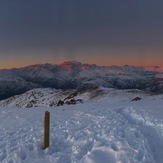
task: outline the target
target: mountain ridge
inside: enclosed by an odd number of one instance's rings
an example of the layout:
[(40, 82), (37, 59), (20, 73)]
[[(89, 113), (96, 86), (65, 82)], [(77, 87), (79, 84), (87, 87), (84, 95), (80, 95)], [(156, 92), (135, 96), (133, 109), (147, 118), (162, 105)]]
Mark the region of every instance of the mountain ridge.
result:
[(108, 88), (123, 89), (137, 89), (144, 90), (155, 93), (163, 93), (163, 67), (158, 67), (154, 66), (150, 67), (145, 67), (127, 66), (129, 65), (121, 66), (98, 66), (94, 64), (83, 64), (79, 62), (73, 61), (69, 61), (58, 64), (60, 65), (54, 64), (40, 64), (32, 65), (20, 68), (6, 69), (0, 69), (0, 100), (8, 98), (14, 95), (18, 95), (35, 88), (47, 88), (49, 87), (57, 89), (65, 89), (63, 90), (72, 89), (81, 89), (89, 87), (100, 86)]
[(12, 70), (12, 69), (14, 70), (19, 69), (32, 67), (47, 66), (57, 66), (64, 67), (65, 64), (65, 66), (68, 65), (86, 65), (90, 66), (103, 67), (139, 67), (146, 68), (146, 70), (152, 71), (156, 71), (160, 70), (163, 71), (163, 66), (155, 66), (157, 65), (149, 66), (142, 66), (126, 65), (99, 65), (86, 63), (82, 63), (78, 61), (66, 61), (58, 64), (46, 63), (40, 63), (24, 66), (23, 66), (16, 68), (12, 67), (14, 68), (0, 68), (0, 72), (2, 69), (3, 71), (8, 70)]

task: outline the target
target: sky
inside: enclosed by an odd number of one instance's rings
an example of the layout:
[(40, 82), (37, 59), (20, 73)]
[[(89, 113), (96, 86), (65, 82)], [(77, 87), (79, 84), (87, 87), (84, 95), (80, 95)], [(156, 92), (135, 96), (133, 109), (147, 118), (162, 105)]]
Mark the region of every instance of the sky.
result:
[(80, 0), (0, 0), (0, 68), (20, 67), (33, 64), (46, 63), (58, 64), (67, 61), (78, 61), (84, 63), (88, 63), (100, 65), (122, 65), (147, 66), (163, 66), (163, 1), (161, 0)]

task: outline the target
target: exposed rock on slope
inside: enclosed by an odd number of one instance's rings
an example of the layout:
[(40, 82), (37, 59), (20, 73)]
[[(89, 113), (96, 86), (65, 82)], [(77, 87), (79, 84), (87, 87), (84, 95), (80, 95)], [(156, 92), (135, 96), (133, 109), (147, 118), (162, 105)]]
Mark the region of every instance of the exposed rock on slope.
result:
[[(87, 89), (82, 91), (71, 90), (67, 90), (63, 91), (64, 90), (58, 90), (50, 88), (41, 88), (39, 89), (34, 89), (27, 92), (23, 94), (14, 96), (5, 100), (0, 101), (0, 106), (3, 107), (13, 107), (22, 108), (41, 107), (49, 107), (56, 106), (69, 105), (73, 105), (78, 103), (82, 103), (91, 99), (93, 99), (98, 96), (101, 96), (105, 94), (105, 90), (98, 88)], [(97, 92), (101, 92), (97, 94), (96, 95)]]
[(147, 67), (119, 66), (99, 66), (86, 64), (82, 64), (78, 62), (64, 62), (63, 64), (57, 65), (46, 64), (34, 65), (22, 68), (4, 70), (0, 70), (0, 100), (5, 99), (14, 95), (18, 95), (23, 93), (34, 88), (46, 88), (51, 87), (51, 88), (67, 90), (68, 89), (74, 89), (81, 90), (87, 88), (93, 87), (100, 86), (107, 88), (126, 89), (135, 89), (146, 90), (150, 92), (159, 93), (163, 93), (163, 67)]

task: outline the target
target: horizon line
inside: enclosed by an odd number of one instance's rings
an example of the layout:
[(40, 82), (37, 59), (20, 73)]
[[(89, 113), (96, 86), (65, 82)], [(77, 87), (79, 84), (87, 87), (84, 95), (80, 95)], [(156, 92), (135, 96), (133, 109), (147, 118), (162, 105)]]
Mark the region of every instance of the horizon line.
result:
[(36, 65), (43, 65), (47, 64), (54, 65), (60, 65), (67, 62), (74, 62), (83, 64), (94, 65), (102, 67), (102, 66), (106, 67), (110, 67), (115, 66), (122, 67), (126, 66), (133, 67), (156, 67), (160, 68), (158, 67), (163, 67), (163, 65), (140, 65), (124, 64), (120, 64), (122, 65), (118, 64), (117, 65), (115, 64), (110, 65), (108, 64), (109, 65), (104, 64), (90, 63), (86, 63), (78, 61), (72, 60), (74, 61), (66, 60), (68, 61), (58, 62), (60, 63), (41, 62), (28, 64), (24, 64), (15, 66), (12, 66), (0, 67), (0, 70), (10, 69), (19, 68), (23, 68)]

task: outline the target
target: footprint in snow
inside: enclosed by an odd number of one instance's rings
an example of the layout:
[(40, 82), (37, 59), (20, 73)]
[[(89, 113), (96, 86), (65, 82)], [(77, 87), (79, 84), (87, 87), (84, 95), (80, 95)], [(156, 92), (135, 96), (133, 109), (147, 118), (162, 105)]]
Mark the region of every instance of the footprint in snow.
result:
[(115, 160), (114, 152), (110, 149), (104, 147), (104, 148), (95, 149), (86, 155), (85, 160), (84, 158), (84, 163), (91, 163), (89, 162), (98, 163), (116, 163), (116, 158)]

